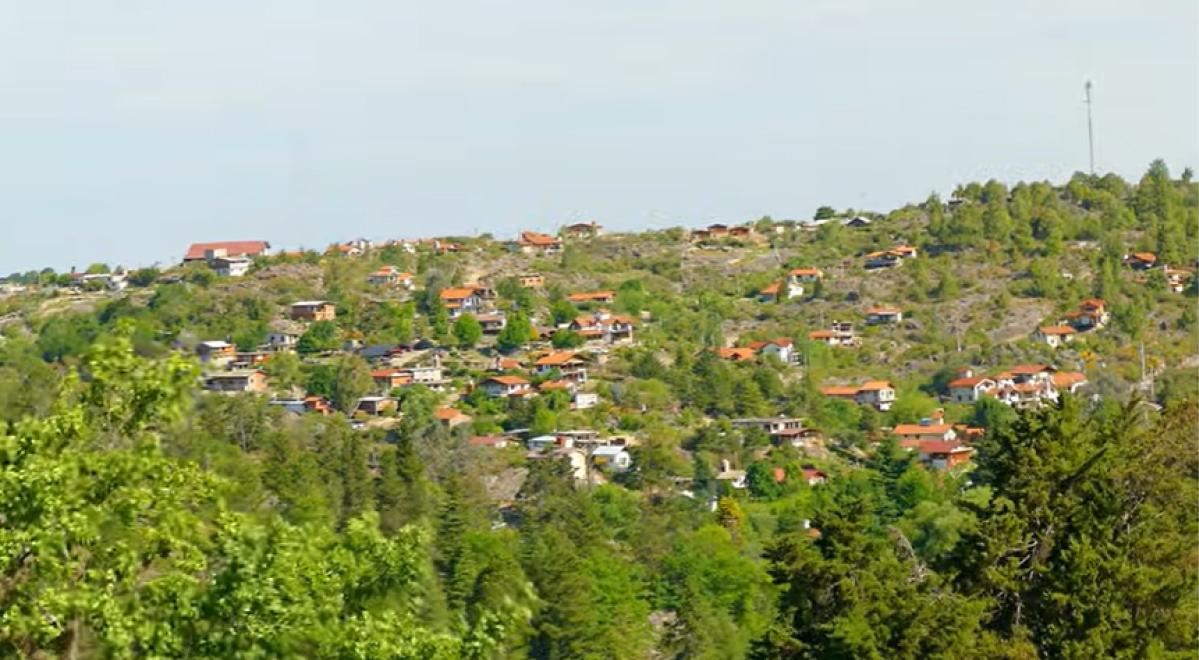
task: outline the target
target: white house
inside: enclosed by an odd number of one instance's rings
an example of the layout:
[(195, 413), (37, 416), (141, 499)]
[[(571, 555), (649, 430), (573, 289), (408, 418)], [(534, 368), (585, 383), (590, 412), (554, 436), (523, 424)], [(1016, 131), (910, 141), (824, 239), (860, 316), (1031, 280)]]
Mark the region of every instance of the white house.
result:
[(794, 344), (792, 340), (788, 338), (776, 338), (769, 340), (752, 342), (747, 346), (754, 350), (761, 356), (772, 355), (784, 364), (791, 364), (796, 355), (794, 351)]
[(1074, 328), (1067, 326), (1045, 326), (1037, 329), (1033, 334), (1033, 339), (1038, 342), (1044, 343), (1053, 348), (1057, 348), (1071, 342), (1076, 332)]
[(955, 379), (948, 384), (950, 400), (957, 403), (972, 403), (976, 401), (989, 391), (997, 386), (996, 380), (982, 376), (976, 377), (972, 376)]
[(527, 380), (518, 376), (513, 376), (501, 375), (488, 377), (480, 386), (489, 396), (496, 397), (502, 397), (521, 396), (531, 392), (531, 383)]
[(629, 453), (623, 446), (616, 445), (600, 446), (591, 452), (591, 458), (594, 465), (601, 467), (606, 467), (615, 471), (622, 472), (628, 470), (631, 466), (631, 457)]

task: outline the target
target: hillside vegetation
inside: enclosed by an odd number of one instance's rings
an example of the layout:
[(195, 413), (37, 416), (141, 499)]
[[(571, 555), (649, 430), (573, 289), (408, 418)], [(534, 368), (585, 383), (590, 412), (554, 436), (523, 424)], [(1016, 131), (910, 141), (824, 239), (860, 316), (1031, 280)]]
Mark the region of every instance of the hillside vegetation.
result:
[[(691, 658), (1190, 657), (1198, 642), (1199, 465), (1194, 444), (1199, 416), (1199, 186), (1157, 161), (1138, 182), (1076, 174), (1067, 184), (978, 182), (887, 213), (821, 208), (812, 220), (757, 219), (735, 227), (606, 233), (575, 227), (514, 242), (486, 236), (345, 243), (326, 250), (254, 255), (244, 277), (220, 277), (209, 262), (128, 271), (102, 262), (75, 273), (14, 273), (0, 288), (0, 655), (27, 657)], [(327, 303), (331, 318), (306, 316), (300, 302)]]

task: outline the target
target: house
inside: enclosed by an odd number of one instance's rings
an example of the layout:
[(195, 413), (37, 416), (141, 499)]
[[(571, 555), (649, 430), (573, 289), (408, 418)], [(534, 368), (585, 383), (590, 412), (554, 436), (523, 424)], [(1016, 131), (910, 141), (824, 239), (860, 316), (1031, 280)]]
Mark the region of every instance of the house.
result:
[(439, 297), (446, 309), (450, 318), (455, 318), (464, 313), (476, 314), (482, 307), (482, 299), (476, 287), (453, 287), (443, 289), (439, 293)]
[(496, 397), (503, 397), (522, 396), (531, 393), (531, 383), (522, 377), (501, 375), (488, 377), (480, 385), (489, 396)]
[(323, 397), (314, 395), (310, 395), (303, 398), (306, 411), (311, 412), (315, 412), (324, 415), (332, 414), (333, 410), (331, 403)]
[(608, 290), (572, 293), (567, 296), (567, 300), (573, 303), (578, 304), (596, 303), (603, 304), (610, 304), (614, 302), (616, 295), (614, 291)]
[(223, 241), (219, 242), (194, 243), (189, 246), (183, 259), (183, 263), (198, 261), (207, 261), (216, 256), (225, 257), (246, 257), (265, 256), (271, 245), (265, 241)]
[(314, 322), (315, 321), (330, 321), (336, 319), (336, 312), (335, 307), (331, 302), (320, 300), (314, 301), (301, 301), (293, 303), (290, 307), (290, 315), (293, 320)]
[(494, 435), (492, 436), (472, 436), (468, 441), (471, 446), (487, 447), (497, 449), (503, 449), (508, 447), (511, 443), (511, 439), (503, 435)]
[(554, 254), (560, 252), (562, 248), (562, 242), (558, 238), (544, 234), (532, 231), (523, 231), (516, 243), (517, 248), (521, 251), (527, 253)]
[(895, 388), (888, 381), (869, 381), (860, 386), (829, 386), (822, 388), (822, 393), (828, 397), (851, 401), (860, 405), (869, 405), (884, 412), (890, 409), (896, 398)]
[(1148, 270), (1153, 268), (1157, 262), (1157, 257), (1154, 253), (1146, 252), (1135, 252), (1124, 256), (1123, 260), (1125, 264), (1135, 270)]
[(545, 285), (545, 280), (544, 276), (538, 273), (525, 273), (519, 275), (517, 278), (519, 285), (524, 288), (541, 288)]
[(870, 218), (860, 215), (850, 218), (845, 218), (840, 221), (843, 226), (853, 228), (864, 228), (869, 227), (872, 222)]
[(531, 437), (526, 440), (526, 447), (531, 451), (542, 451), (548, 448), (561, 447), (569, 448), (573, 446), (573, 442), (564, 440), (557, 435), (548, 434)]
[(753, 227), (748, 225), (739, 225), (733, 227), (728, 230), (728, 235), (732, 238), (736, 238), (743, 239), (751, 237), (756, 233)]
[(973, 403), (988, 392), (996, 387), (996, 381), (988, 377), (971, 375), (953, 380), (948, 383), (949, 399), (956, 403)]
[(937, 419), (926, 419), (917, 424), (900, 424), (895, 426), (892, 431), (901, 440), (901, 447), (903, 441), (941, 441), (948, 442), (957, 440), (957, 434), (952, 424), (936, 423)]
[(766, 418), (738, 418), (731, 421), (733, 427), (739, 429), (749, 429), (756, 428), (760, 429), (770, 436), (775, 436), (790, 431), (803, 429), (802, 419), (783, 417), (768, 417)]
[(715, 477), (716, 480), (728, 483), (732, 489), (744, 489), (748, 487), (745, 470), (737, 470), (731, 469), (731, 463), (726, 459), (721, 459), (721, 469)]
[(372, 371), (371, 375), (376, 385), (386, 392), (412, 384), (413, 380), (409, 372), (404, 369), (393, 368)]
[(813, 267), (791, 269), (788, 274), (789, 278), (795, 281), (809, 283), (824, 279), (824, 274), (821, 269)]
[(111, 291), (122, 291), (128, 286), (127, 275), (123, 270), (118, 269), (118, 271), (102, 273), (78, 273), (73, 271), (70, 275), (72, 280), (72, 285), (77, 288), (81, 288), (90, 283), (95, 282), (107, 289)]
[(935, 469), (942, 470), (952, 470), (969, 464), (975, 449), (953, 440), (948, 441), (938, 440), (904, 440), (899, 443), (902, 448), (917, 452), (921, 462)]
[(397, 399), (387, 396), (369, 396), (360, 398), (354, 412), (361, 412), (367, 415), (374, 416), (382, 415), (397, 410), (398, 404)]
[(355, 258), (360, 256), (366, 251), (363, 247), (352, 240), (351, 242), (330, 245), (325, 252), (325, 256), (339, 256)]
[(1083, 373), (1077, 372), (1057, 372), (1052, 374), (1051, 381), (1054, 387), (1060, 392), (1065, 392), (1075, 394), (1083, 386), (1087, 384), (1087, 378)]
[(755, 351), (761, 356), (771, 355), (784, 364), (791, 364), (794, 359), (798, 357), (794, 350), (794, 342), (789, 338), (777, 338), (768, 340), (752, 342), (747, 346)]
[(434, 418), (439, 422), (445, 426), (452, 429), (461, 424), (472, 421), (472, 417), (452, 407), (440, 407), (434, 411)]
[(513, 370), (517, 370), (521, 368), (521, 363), (519, 359), (502, 357), (497, 355), (493, 361), (490, 370), (500, 372)]
[(756, 355), (756, 351), (748, 347), (722, 347), (713, 349), (718, 356), (723, 359), (734, 362), (743, 362), (752, 361)]
[(819, 429), (813, 428), (801, 427), (781, 430), (771, 434), (772, 440), (780, 446), (789, 445), (795, 449), (806, 450), (811, 449), (820, 444), (823, 440), (823, 434)]
[(413, 277), (411, 273), (401, 270), (395, 266), (385, 265), (370, 274), (367, 279), (369, 283), (373, 285), (392, 286), (401, 286), (406, 289), (411, 289), (413, 286)]
[(1163, 269), (1166, 277), (1168, 289), (1176, 293), (1180, 293), (1184, 291), (1188, 283), (1194, 275), (1194, 270), (1187, 268), (1172, 268), (1164, 265)]
[(802, 296), (805, 292), (803, 285), (796, 281), (789, 278), (789, 279), (777, 281), (759, 290), (758, 295), (760, 301), (765, 302), (778, 302), (791, 299)]
[(1081, 302), (1076, 310), (1066, 314), (1062, 325), (1068, 325), (1078, 332), (1082, 332), (1102, 328), (1110, 319), (1110, 315), (1104, 299), (1088, 299)]
[(801, 473), (806, 483), (810, 486), (814, 486), (826, 483), (827, 479), (827, 474), (822, 471), (811, 466), (803, 466)]
[(580, 316), (570, 323), (569, 329), (579, 334), (589, 341), (605, 341), (613, 344), (632, 340), (635, 321), (632, 317), (620, 315), (613, 315), (604, 308), (596, 311), (590, 316)]
[(209, 259), (209, 264), (214, 270), (219, 277), (240, 277), (245, 275), (253, 264), (252, 260), (246, 257), (237, 257), (222, 256)]
[(632, 463), (630, 454), (624, 447), (617, 445), (610, 445), (598, 447), (591, 452), (591, 457), (592, 463), (598, 467), (610, 469), (614, 471), (621, 472), (628, 470)]
[(196, 353), (201, 363), (213, 363), (228, 362), (234, 359), (236, 355), (236, 346), (230, 343), (219, 340), (201, 341), (196, 347)]
[(577, 410), (584, 410), (592, 408), (598, 405), (599, 397), (597, 393), (587, 393), (575, 391), (572, 398), (571, 408)]
[(265, 372), (258, 370), (249, 370), (245, 371), (234, 371), (211, 374), (205, 377), (205, 389), (220, 392), (239, 392), (264, 393), (268, 391), (268, 384)]
[(292, 350), (298, 342), (304, 331), (304, 326), (297, 322), (285, 319), (276, 319), (270, 323), (271, 331), (267, 334), (266, 348), (273, 351)]
[(868, 325), (874, 325), (898, 323), (903, 320), (903, 314), (901, 309), (891, 306), (880, 306), (868, 309), (866, 321)]
[(476, 320), (480, 323), (484, 334), (492, 335), (500, 333), (506, 326), (506, 316), (502, 313), (496, 313), (494, 314), (479, 314), (475, 316)]
[(238, 352), (230, 363), (230, 367), (234, 369), (241, 369), (258, 367), (264, 365), (267, 361), (270, 354), (262, 351), (250, 351), (248, 352)]
[(917, 249), (911, 246), (901, 245), (888, 250), (873, 252), (865, 255), (865, 267), (869, 269), (888, 268), (897, 266), (901, 264), (903, 260), (914, 258), (917, 256)]
[(561, 374), (562, 379), (578, 382), (585, 382), (587, 378), (586, 362), (573, 352), (557, 352), (542, 357), (534, 362), (534, 372), (542, 377), (556, 370)]
[(563, 229), (562, 233), (566, 238), (577, 239), (583, 239), (597, 237), (602, 234), (602, 226), (594, 221), (583, 223), (578, 223), (572, 224)]
[(829, 330), (818, 330), (809, 332), (808, 336), (809, 340), (825, 344), (829, 346), (835, 346), (850, 347), (858, 345), (859, 340), (854, 331), (852, 323), (834, 321)]
[(1057, 348), (1071, 342), (1076, 333), (1075, 329), (1069, 326), (1041, 326), (1033, 334), (1033, 339), (1038, 342), (1044, 343), (1053, 348)]
[(269, 403), (269, 405), (281, 407), (286, 411), (296, 414), (302, 414), (308, 411), (304, 399), (272, 399)]

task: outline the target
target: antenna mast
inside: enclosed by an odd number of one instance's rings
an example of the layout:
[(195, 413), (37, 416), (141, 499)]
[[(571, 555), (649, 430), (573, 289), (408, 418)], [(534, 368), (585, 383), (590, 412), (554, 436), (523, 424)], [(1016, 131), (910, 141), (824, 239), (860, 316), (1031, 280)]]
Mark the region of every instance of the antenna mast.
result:
[(1090, 173), (1093, 177), (1095, 173), (1094, 164), (1094, 151), (1093, 132), (1091, 108), (1092, 104), (1091, 93), (1092, 83), (1089, 79), (1085, 84), (1085, 103), (1087, 107), (1088, 136), (1089, 152), (1089, 159)]

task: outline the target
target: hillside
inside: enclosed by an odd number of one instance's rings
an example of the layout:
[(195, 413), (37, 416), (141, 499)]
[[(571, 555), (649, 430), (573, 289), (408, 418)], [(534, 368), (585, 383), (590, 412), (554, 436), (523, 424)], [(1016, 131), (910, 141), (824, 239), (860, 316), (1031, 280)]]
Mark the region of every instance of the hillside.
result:
[[(587, 223), (516, 237), (393, 237), (334, 245), (324, 252), (235, 254), (216, 246), (162, 272), (98, 263), (76, 273), (13, 273), (0, 286), (0, 429), (7, 444), (0, 510), (2, 558), (0, 649), (21, 655), (82, 645), (98, 655), (133, 644), (145, 655), (172, 655), (204, 638), (201, 654), (587, 657), (1072, 656), (1182, 652), (1193, 645), (1195, 494), (1192, 433), (1199, 404), (1199, 186), (1156, 161), (1138, 183), (1079, 174), (1065, 184), (984, 182), (884, 213), (822, 208), (811, 218), (619, 234)], [(253, 626), (223, 628), (234, 612), (249, 612)], [(265, 575), (279, 592), (250, 598)], [(235, 576), (229, 554), (251, 558)]]

